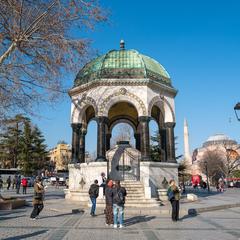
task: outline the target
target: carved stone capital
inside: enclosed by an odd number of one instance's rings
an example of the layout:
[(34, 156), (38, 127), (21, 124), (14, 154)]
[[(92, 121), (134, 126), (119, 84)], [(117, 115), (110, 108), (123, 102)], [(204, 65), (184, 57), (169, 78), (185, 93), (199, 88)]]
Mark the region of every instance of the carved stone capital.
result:
[(174, 128), (176, 124), (175, 122), (166, 122), (164, 123), (165, 127), (166, 128)]
[(82, 123), (72, 123), (71, 126), (74, 132), (74, 130), (80, 130), (82, 127)]
[(101, 123), (106, 124), (110, 123), (109, 122), (109, 118), (105, 116), (100, 116), (96, 117), (96, 118), (99, 124), (100, 123), (101, 125)]
[(138, 116), (138, 121), (141, 122), (148, 122), (146, 123), (150, 122), (151, 118), (152, 117), (146, 116), (140, 116), (139, 118)]

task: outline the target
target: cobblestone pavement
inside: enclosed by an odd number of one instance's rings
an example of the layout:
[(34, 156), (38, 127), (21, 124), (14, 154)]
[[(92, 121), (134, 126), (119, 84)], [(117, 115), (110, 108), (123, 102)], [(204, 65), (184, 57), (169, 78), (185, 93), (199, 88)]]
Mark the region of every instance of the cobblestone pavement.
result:
[[(104, 217), (102, 210), (98, 209), (98, 216), (94, 218), (90, 216), (88, 211), (82, 214), (72, 214), (70, 210), (79, 208), (77, 202), (64, 201), (62, 188), (58, 189), (54, 187), (50, 187), (46, 196), (45, 207), (40, 215), (40, 219), (34, 221), (30, 220), (29, 216), (32, 210), (32, 206), (10, 211), (0, 211), (0, 239), (5, 240), (41, 239), (46, 240), (58, 240), (63, 239), (76, 240), (99, 240), (103, 239), (140, 240), (174, 239), (195, 240), (240, 240), (240, 208), (234, 208), (210, 212), (202, 213), (194, 217), (186, 216), (182, 216), (181, 221), (174, 223), (170, 220), (170, 215), (157, 215), (152, 214), (146, 215), (125, 215), (125, 225), (123, 229), (114, 229), (105, 225)], [(216, 194), (208, 197), (207, 196), (197, 203), (193, 203), (195, 206), (204, 205), (218, 204), (232, 201), (239, 198), (239, 190), (231, 190), (221, 195)], [(24, 196), (20, 194), (18, 197), (24, 197), (27, 201), (31, 202), (32, 196), (32, 189), (29, 189), (29, 194)], [(13, 191), (3, 193), (4, 196), (15, 196)], [(182, 204), (181, 207), (183, 207), (190, 204)]]
[(240, 208), (235, 208), (212, 212), (204, 213), (194, 217), (185, 216), (178, 223), (173, 223), (167, 215), (163, 216), (125, 216), (125, 225), (123, 229), (114, 229), (105, 225), (104, 220), (104, 215), (100, 214), (95, 217), (91, 217), (88, 212), (81, 214), (62, 213), (48, 210), (47, 205), (41, 214), (40, 219), (34, 221), (29, 218), (32, 208), (28, 207), (21, 209), (9, 211), (0, 211), (0, 239), (5, 240), (37, 239), (56, 240), (65, 239), (73, 240), (77, 239), (90, 240), (100, 239), (109, 240), (121, 239), (122, 240), (154, 240), (169, 239), (200, 240), (204, 239), (213, 240), (240, 240)]

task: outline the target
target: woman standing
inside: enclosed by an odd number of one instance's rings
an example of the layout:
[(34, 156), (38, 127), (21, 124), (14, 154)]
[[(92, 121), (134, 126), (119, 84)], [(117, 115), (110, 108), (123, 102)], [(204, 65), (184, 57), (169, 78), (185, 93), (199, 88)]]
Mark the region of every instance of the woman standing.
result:
[(30, 218), (34, 220), (38, 217), (39, 214), (42, 210), (44, 206), (43, 204), (44, 190), (44, 186), (42, 185), (41, 178), (37, 176), (34, 185), (34, 192), (33, 203), (33, 207), (34, 207), (32, 212)]
[(106, 221), (106, 225), (108, 226), (112, 226), (113, 224), (113, 194), (112, 190), (113, 182), (112, 180), (109, 180), (105, 189), (105, 194), (106, 206), (105, 211)]
[(167, 192), (168, 198), (171, 203), (172, 207), (172, 220), (174, 221), (178, 221), (179, 219), (179, 204), (180, 196), (179, 189), (176, 185), (175, 181), (173, 179), (169, 181), (170, 186), (169, 187)]

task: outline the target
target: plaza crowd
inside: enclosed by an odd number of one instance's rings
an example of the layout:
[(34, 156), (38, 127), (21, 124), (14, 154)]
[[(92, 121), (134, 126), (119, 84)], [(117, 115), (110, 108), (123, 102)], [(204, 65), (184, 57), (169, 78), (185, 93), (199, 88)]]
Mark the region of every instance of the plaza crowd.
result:
[[(14, 190), (14, 189), (16, 190), (16, 194), (20, 194), (20, 189), (22, 185), (22, 194), (27, 194), (27, 188), (30, 184), (31, 185), (27, 178), (25, 177), (21, 178), (21, 175), (15, 175), (13, 178), (10, 176), (9, 175), (5, 183), (6, 185), (6, 190), (9, 191), (10, 189)], [(0, 190), (1, 192), (4, 188), (4, 182), (1, 176), (0, 177)]]

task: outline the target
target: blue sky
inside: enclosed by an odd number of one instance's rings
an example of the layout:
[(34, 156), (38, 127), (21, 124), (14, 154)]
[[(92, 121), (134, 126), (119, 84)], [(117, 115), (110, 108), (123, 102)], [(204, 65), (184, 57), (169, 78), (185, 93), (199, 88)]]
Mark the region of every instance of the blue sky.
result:
[[(94, 32), (80, 33), (76, 32), (76, 36), (83, 36), (91, 39), (93, 48), (102, 54), (112, 49), (118, 49), (120, 39), (125, 39), (126, 49), (134, 49), (159, 61), (169, 73), (174, 87), (179, 91), (175, 100), (176, 108), (176, 122), (175, 135), (178, 136), (178, 149), (177, 154), (183, 154), (183, 121), (186, 116), (189, 125), (191, 150), (198, 147), (211, 135), (218, 133), (224, 133), (240, 142), (240, 122), (237, 122), (233, 109), (234, 105), (240, 100), (240, 20), (239, 14), (240, 10), (240, 2), (236, 0), (223, 1), (219, 0), (186, 1), (182, 0), (163, 1), (159, 0), (139, 1), (134, 0), (128, 1), (104, 0), (103, 4), (110, 10), (111, 15), (108, 23), (97, 26)], [(41, 110), (42, 119), (33, 119), (45, 135), (47, 144), (52, 147), (61, 139), (71, 143), (70, 112), (70, 100), (67, 96), (55, 109), (45, 108)], [(95, 138), (93, 133), (96, 129), (92, 127), (88, 134), (87, 144), (90, 151), (95, 145), (88, 140)], [(71, 87), (73, 81), (73, 76), (67, 76), (66, 80)]]

